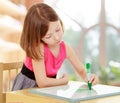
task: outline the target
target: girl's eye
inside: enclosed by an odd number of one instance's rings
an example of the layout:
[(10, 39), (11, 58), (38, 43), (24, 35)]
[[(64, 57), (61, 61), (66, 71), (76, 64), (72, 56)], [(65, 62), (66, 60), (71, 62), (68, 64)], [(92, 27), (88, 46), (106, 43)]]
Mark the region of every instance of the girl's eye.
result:
[(51, 36), (46, 36), (48, 37), (44, 37), (47, 39), (51, 38)]
[(51, 38), (51, 35), (48, 35), (44, 38), (48, 39)]
[(57, 32), (61, 31), (60, 30), (60, 28), (55, 31)]

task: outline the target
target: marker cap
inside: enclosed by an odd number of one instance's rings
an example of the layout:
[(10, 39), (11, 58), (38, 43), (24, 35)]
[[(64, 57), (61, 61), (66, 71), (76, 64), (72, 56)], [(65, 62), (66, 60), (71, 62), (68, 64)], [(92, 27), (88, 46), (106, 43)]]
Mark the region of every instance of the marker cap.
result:
[(86, 68), (88, 73), (92, 72), (91, 71), (90, 69), (91, 67), (90, 63), (86, 63)]

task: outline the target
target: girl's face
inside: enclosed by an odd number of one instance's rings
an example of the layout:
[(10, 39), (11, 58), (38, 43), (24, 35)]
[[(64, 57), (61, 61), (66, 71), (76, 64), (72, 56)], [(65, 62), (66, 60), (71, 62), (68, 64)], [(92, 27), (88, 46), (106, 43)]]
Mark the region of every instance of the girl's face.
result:
[(52, 22), (49, 23), (49, 28), (46, 34), (42, 39), (42, 41), (48, 45), (49, 46), (54, 46), (59, 45), (62, 39), (63, 34), (63, 30), (60, 22), (58, 19), (58, 21)]

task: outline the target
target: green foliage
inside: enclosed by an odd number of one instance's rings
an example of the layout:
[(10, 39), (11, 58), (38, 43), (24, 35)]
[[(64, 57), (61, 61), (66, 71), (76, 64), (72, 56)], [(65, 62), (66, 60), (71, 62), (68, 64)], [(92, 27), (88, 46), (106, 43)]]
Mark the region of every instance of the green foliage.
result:
[(76, 80), (75, 76), (71, 74), (70, 76), (69, 74), (69, 80), (74, 81)]
[(120, 69), (116, 67), (111, 67), (111, 72), (118, 78), (120, 78)]
[(99, 79), (100, 77), (100, 82), (104, 84), (108, 84), (109, 76), (109, 74), (107, 73), (105, 68), (100, 67), (99, 69), (100, 73)]
[[(100, 82), (104, 84), (112, 84), (113, 86), (114, 82), (118, 82), (119, 84), (120, 76), (120, 69), (116, 67), (106, 68), (99, 67), (101, 68), (99, 68), (100, 74), (99, 79), (100, 77)], [(107, 69), (109, 69), (109, 73), (108, 70)]]
[(80, 39), (80, 32), (79, 31), (75, 31), (71, 28), (67, 29), (69, 30), (65, 30), (65, 31), (63, 39), (68, 43), (71, 45), (77, 45), (79, 43)]

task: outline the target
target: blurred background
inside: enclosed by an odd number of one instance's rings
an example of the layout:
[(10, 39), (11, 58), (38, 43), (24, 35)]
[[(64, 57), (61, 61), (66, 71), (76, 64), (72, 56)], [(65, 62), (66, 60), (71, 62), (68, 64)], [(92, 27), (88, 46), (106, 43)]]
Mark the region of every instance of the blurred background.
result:
[[(65, 33), (63, 39), (74, 48), (74, 49), (82, 63), (85, 64), (88, 60), (91, 64), (92, 73), (93, 73), (97, 74), (100, 79), (100, 83), (105, 84), (120, 86), (120, 8), (119, 3), (120, 5), (120, 0), (0, 0), (0, 62), (19, 61), (24, 60), (25, 54), (24, 52), (19, 45), (19, 41), (21, 34), (24, 18), (29, 7), (33, 4), (37, 2), (44, 2), (48, 4), (54, 8), (59, 15), (63, 22), (65, 27)], [(73, 69), (73, 67), (71, 66), (67, 60), (66, 60), (61, 68), (61, 72), (59, 73), (66, 72), (70, 74), (70, 79), (73, 80), (81, 80), (81, 79)]]

